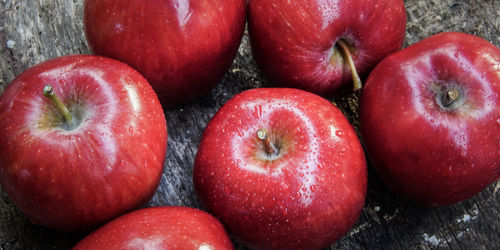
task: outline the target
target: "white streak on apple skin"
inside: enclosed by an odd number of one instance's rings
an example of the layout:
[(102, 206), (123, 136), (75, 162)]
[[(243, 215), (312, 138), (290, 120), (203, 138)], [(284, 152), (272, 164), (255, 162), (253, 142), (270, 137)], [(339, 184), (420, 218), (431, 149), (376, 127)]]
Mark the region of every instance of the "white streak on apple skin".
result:
[(179, 0), (175, 0), (173, 4), (174, 4), (174, 7), (177, 13), (177, 17), (179, 25), (181, 29), (189, 22), (192, 13), (190, 7), (191, 9), (189, 2), (191, 1)]
[[(302, 121), (308, 131), (308, 136), (310, 140), (309, 145), (310, 152), (319, 152), (320, 141), (314, 136), (318, 134), (309, 118), (303, 112), (300, 108), (299, 104), (284, 100), (275, 100), (270, 104), (267, 99), (258, 99), (251, 102), (243, 104), (241, 107), (242, 112), (252, 113), (256, 107), (261, 107), (260, 117), (258, 121), (246, 127), (241, 128), (242, 136), (234, 136), (231, 142), (231, 148), (238, 149), (244, 146), (244, 142), (250, 136), (255, 137), (258, 130), (263, 127), (270, 127), (269, 121), (272, 113), (277, 112), (281, 108), (286, 109), (287, 112), (292, 112), (298, 120)], [(293, 163), (289, 161), (284, 161), (279, 165), (272, 169), (272, 172), (268, 172), (269, 170), (253, 164), (239, 165), (237, 166), (252, 172), (260, 174), (269, 174), (273, 176), (277, 176), (283, 174), (282, 169), (293, 164), (306, 164), (308, 167), (303, 176), (297, 175), (303, 185), (298, 191), (300, 195), (299, 201), (306, 207), (312, 202), (315, 192), (312, 192), (311, 187), (316, 184), (316, 179), (314, 173), (318, 169), (319, 161), (319, 154), (307, 153), (307, 162)], [(245, 162), (246, 156), (241, 153), (245, 150), (232, 150), (232, 158), (234, 162)]]
[(64, 67), (60, 67), (49, 70), (40, 74), (41, 77), (46, 77), (48, 81), (49, 80), (52, 81), (55, 79), (60, 79), (57, 77), (63, 77), (63, 79), (65, 78), (66, 74), (70, 73), (73, 68), (79, 63), (77, 62), (69, 64), (68, 65)]
[(137, 90), (131, 85), (125, 84), (124, 87), (130, 100), (130, 102), (132, 105), (132, 107), (135, 112), (139, 112), (141, 110), (141, 106), (140, 101), (138, 97)]
[[(127, 245), (130, 249), (164, 249), (165, 247), (165, 242), (169, 242), (169, 238), (164, 236), (150, 236), (146, 238), (136, 238), (130, 241)], [(198, 250), (213, 250), (215, 249), (211, 246), (207, 244), (203, 244), (198, 247)], [(186, 246), (176, 246), (180, 248), (185, 247)], [(195, 245), (196, 243), (192, 244)]]
[(155, 237), (151, 236), (147, 238), (137, 238), (130, 241), (127, 245), (130, 249), (163, 249), (164, 247), (163, 240), (165, 240), (163, 237), (159, 236)]
[[(104, 119), (108, 121), (113, 121), (115, 117), (119, 111), (119, 108), (114, 100), (118, 99), (114, 96), (114, 92), (104, 79), (102, 78), (103, 72), (96, 72), (95, 69), (89, 69), (87, 70), (83, 69), (79, 70), (77, 74), (86, 75), (92, 77), (99, 86), (101, 96), (105, 99), (104, 103), (106, 107), (92, 107), (95, 108), (106, 108), (107, 110), (106, 115)], [(98, 125), (96, 127), (99, 134), (104, 136), (99, 137), (104, 146), (104, 152), (107, 156), (109, 164), (108, 166), (113, 166), (116, 162), (117, 144), (115, 138), (112, 136), (113, 132), (111, 126), (113, 123), (111, 122), (104, 124), (101, 122), (97, 122)]]
[(483, 58), (487, 60), (491, 65), (492, 69), (498, 72), (498, 73), (500, 77), (500, 63), (488, 53), (484, 53), (486, 54), (483, 54)]
[[(449, 52), (459, 50), (450, 44), (450, 46), (437, 49), (434, 53), (430, 54), (425, 57), (419, 57), (418, 60), (411, 61), (401, 67), (408, 80), (412, 94), (412, 102), (420, 116), (426, 119), (428, 124), (432, 124), (435, 128), (445, 128), (449, 133), (450, 138), (453, 138), (454, 145), (461, 150), (461, 154), (465, 156), (467, 153), (467, 148), (469, 136), (462, 127), (467, 125), (465, 123), (457, 122), (453, 119), (449, 119), (444, 115), (440, 117), (443, 119), (436, 119), (430, 112), (429, 107), (425, 106), (423, 101), (425, 94), (421, 91), (427, 87), (420, 87), (421, 84), (430, 84), (427, 82), (422, 82), (423, 76), (428, 75), (430, 71), (434, 73), (434, 69), (429, 69), (427, 65), (434, 65), (431, 58), (438, 56), (452, 58), (453, 53)], [(471, 107), (466, 103), (456, 111), (461, 115), (470, 117), (474, 119), (478, 120), (487, 115), (495, 108), (495, 104), (491, 99), (485, 98), (485, 103)], [(482, 88), (481, 92), (488, 96), (495, 93), (487, 81), (481, 80), (482, 76), (476, 71), (471, 71), (467, 69), (475, 68), (473, 64), (463, 58), (453, 58), (453, 60), (458, 60), (460, 65), (465, 72), (470, 72), (470, 78), (478, 82)]]
[(206, 244), (201, 245), (198, 249), (199, 250), (213, 250), (215, 249), (211, 246)]
[(322, 29), (326, 28), (336, 20), (340, 16), (339, 7), (338, 1), (326, 0), (319, 0), (318, 3), (318, 7), (322, 16), (321, 20), (323, 20), (322, 25)]

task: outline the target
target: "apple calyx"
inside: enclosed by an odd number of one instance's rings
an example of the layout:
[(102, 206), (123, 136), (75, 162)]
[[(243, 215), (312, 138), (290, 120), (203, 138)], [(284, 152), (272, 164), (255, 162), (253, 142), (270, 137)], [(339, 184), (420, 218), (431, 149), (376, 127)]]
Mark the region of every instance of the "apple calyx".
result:
[(278, 153), (278, 152), (272, 144), (269, 137), (268, 132), (266, 129), (262, 128), (257, 131), (257, 136), (259, 140), (263, 143), (265, 152), (268, 155), (274, 155)]
[(338, 40), (336, 44), (340, 49), (342, 56), (347, 63), (348, 63), (352, 75), (353, 83), (354, 88), (352, 89), (355, 91), (360, 90), (362, 87), (362, 83), (360, 78), (358, 74), (348, 46), (344, 41), (340, 40)]
[(441, 99), (441, 101), (442, 105), (447, 108), (451, 106), (456, 100), (460, 98), (460, 93), (457, 89), (453, 88), (446, 90)]
[(64, 119), (65, 124), (69, 125), (73, 121), (72, 116), (70, 112), (67, 107), (63, 104), (55, 93), (53, 87), (49, 84), (48, 84), (44, 86), (43, 91), (43, 95), (48, 98), (50, 99)]
[(465, 98), (463, 90), (458, 86), (448, 86), (437, 83), (437, 85), (432, 88), (436, 88), (432, 91), (435, 93), (435, 97), (437, 105), (443, 110), (446, 111), (451, 112), (457, 109), (462, 106), (465, 102)]

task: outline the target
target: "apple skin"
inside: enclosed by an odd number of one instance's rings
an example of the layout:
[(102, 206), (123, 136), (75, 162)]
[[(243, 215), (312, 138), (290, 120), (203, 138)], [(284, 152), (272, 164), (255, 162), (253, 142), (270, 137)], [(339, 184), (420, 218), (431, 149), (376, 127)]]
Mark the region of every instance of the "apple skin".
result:
[(280, 85), (303, 89), (327, 97), (343, 93), (348, 89), (352, 89), (352, 78), (350, 69), (339, 52), (336, 44), (338, 40), (344, 40), (349, 46), (358, 73), (363, 79), (377, 63), (385, 57), (401, 48), (404, 41), (406, 25), (406, 12), (403, 0), (363, 0), (349, 1), (301, 0), (290, 1), (272, 0), (251, 0), (249, 4), (249, 31), (253, 55), (262, 73), (271, 81)]
[[(421, 41), (384, 59), (370, 74), (361, 98), (360, 109), (361, 132), (369, 155), (380, 177), (389, 188), (413, 201), (430, 206), (450, 205), (472, 197), (500, 177), (500, 50), (488, 42), (478, 37), (466, 34), (449, 32), (438, 34)], [(462, 94), (455, 104), (447, 108), (440, 104), (440, 95), (435, 89), (457, 88)]]
[[(33, 222), (58, 230), (69, 231), (86, 231), (143, 204), (151, 198), (159, 184), (166, 152), (167, 131), (164, 115), (159, 101), (144, 77), (132, 68), (118, 61), (96, 56), (72, 55), (49, 60), (30, 68), (16, 78), (5, 90), (0, 98), (0, 182), (4, 190), (21, 211), (28, 215)], [(68, 130), (61, 127), (61, 117), (50, 100), (41, 93), (47, 83), (52, 85), (55, 92), (70, 111), (78, 125)]]
[(169, 107), (180, 105), (203, 95), (210, 91), (222, 78), (231, 64), (238, 50), (245, 26), (247, 4), (245, 0), (208, 0), (204, 1), (184, 0), (166, 0), (162, 1), (152, 0), (84, 0), (84, 24), (88, 43), (93, 53), (120, 60), (132, 66), (144, 75), (158, 95), (161, 102)]
[(157, 207), (153, 208), (146, 208), (134, 211), (117, 218), (103, 226), (80, 241), (72, 250), (99, 249), (165, 249), (188, 250), (206, 250), (213, 249), (230, 250), (234, 249), (230, 240), (221, 223), (213, 216), (203, 211), (197, 209), (185, 207)]
[[(248, 90), (238, 94), (224, 105), (211, 120), (203, 134), (194, 165), (194, 177), (195, 191), (208, 210), (223, 222), (229, 232), (242, 242), (253, 248), (270, 249), (315, 249), (328, 246), (333, 243), (346, 233), (358, 219), (365, 200), (367, 181), (367, 174), (365, 156), (359, 141), (352, 127), (344, 116), (333, 104), (314, 94), (296, 89), (270, 88)], [(279, 150), (280, 154), (272, 158), (266, 154), (262, 142), (255, 136), (260, 127), (268, 130), (270, 140)]]

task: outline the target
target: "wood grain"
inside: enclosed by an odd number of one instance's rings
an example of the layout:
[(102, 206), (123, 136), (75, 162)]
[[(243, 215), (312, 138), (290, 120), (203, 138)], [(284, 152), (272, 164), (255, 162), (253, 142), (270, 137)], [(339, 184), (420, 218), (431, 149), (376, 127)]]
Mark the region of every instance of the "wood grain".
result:
[[(500, 182), (495, 183), (475, 197), (453, 206), (434, 208), (422, 207), (397, 197), (385, 188), (370, 167), (368, 196), (360, 219), (347, 235), (329, 248), (334, 249), (427, 249), (432, 248), (455, 249), (500, 249)], [(83, 0), (0, 0), (0, 93), (19, 74), (27, 68), (50, 58), (75, 53), (89, 54), (84, 35), (82, 21), (83, 13), (82, 8)], [(165, 111), (169, 132), (167, 156), (160, 186), (148, 206), (178, 205), (200, 207), (193, 189), (192, 176), (193, 162), (204, 127), (219, 108), (234, 95), (246, 89), (269, 85), (259, 72), (251, 55), (248, 38), (245, 34), (237, 56), (231, 68), (216, 88), (203, 98), (182, 107)], [(500, 0), (473, 0), (469, 1), (447, 0), (405, 0), (408, 20), (405, 47), (430, 35), (444, 31), (459, 31), (477, 35), (500, 47)], [(85, 235), (56, 232), (41, 226), (33, 225), (11, 202), (5, 193), (0, 190), (0, 249), (68, 249)], [(357, 128), (358, 106), (358, 96), (352, 95), (332, 100), (346, 115)], [(244, 246), (235, 245), (241, 250)]]

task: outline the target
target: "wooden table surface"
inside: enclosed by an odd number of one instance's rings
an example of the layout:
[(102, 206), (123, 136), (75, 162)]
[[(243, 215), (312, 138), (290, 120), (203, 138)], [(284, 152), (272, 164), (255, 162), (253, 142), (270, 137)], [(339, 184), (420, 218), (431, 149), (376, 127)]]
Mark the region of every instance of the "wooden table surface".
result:
[[(370, 166), (368, 191), (365, 206), (358, 222), (343, 238), (333, 245), (330, 249), (421, 249), (434, 248), (457, 249), (500, 249), (500, 182), (494, 183), (478, 195), (471, 199), (452, 206), (433, 208), (423, 207), (397, 197), (384, 187)], [(83, 0), (0, 0), (0, 93), (19, 74), (29, 67), (48, 59), (63, 55), (79, 53), (89, 54), (83, 30)], [(237, 93), (250, 88), (269, 86), (258, 70), (251, 55), (247, 34), (245, 34), (238, 54), (232, 66), (220, 83), (206, 96), (194, 102), (175, 109), (164, 110), (168, 126), (168, 147), (161, 184), (148, 206), (165, 206), (172, 205), (200, 207), (193, 189), (192, 176), (193, 162), (203, 129), (214, 114), (224, 103)], [(500, 0), (406, 0), (407, 16), (407, 27), (405, 47), (433, 34), (445, 31), (459, 31), (477, 35), (500, 47)], [(68, 249), (85, 235), (57, 232), (38, 225), (33, 225), (12, 203), (5, 193), (0, 188), (0, 249)], [(342, 109), (352, 123), (357, 127), (358, 99), (355, 95), (330, 100)], [(246, 249), (237, 244), (238, 249)]]

